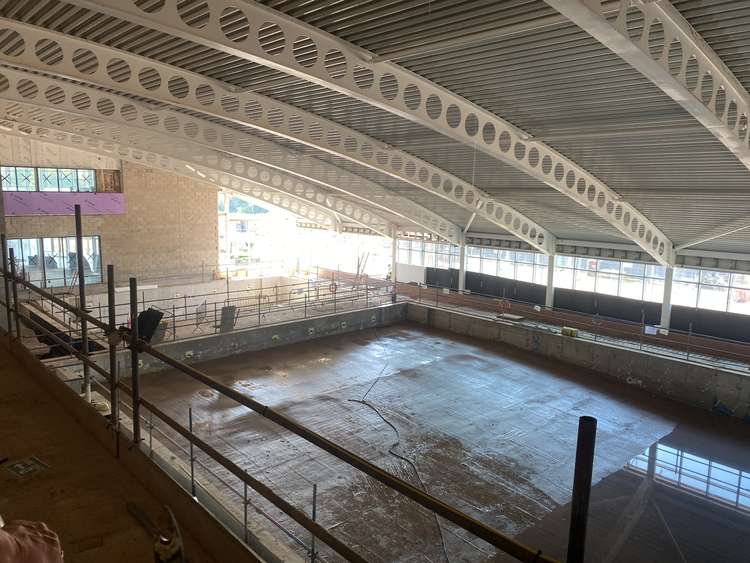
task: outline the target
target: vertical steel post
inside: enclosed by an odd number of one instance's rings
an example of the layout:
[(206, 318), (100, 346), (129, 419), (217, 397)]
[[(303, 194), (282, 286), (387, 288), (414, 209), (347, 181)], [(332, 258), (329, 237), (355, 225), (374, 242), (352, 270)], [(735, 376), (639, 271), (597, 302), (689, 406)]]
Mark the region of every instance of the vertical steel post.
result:
[[(317, 511), (317, 484), (313, 484), (313, 489), (312, 512), (311, 518), (314, 523), (316, 521)], [(316, 559), (317, 555), (316, 550), (316, 538), (314, 534), (312, 534), (311, 539), (311, 544), (310, 563), (314, 563)]]
[(258, 299), (258, 326), (260, 326), (261, 322), (261, 295), (259, 292)]
[[(74, 205), (75, 221), (77, 265), (79, 293), (79, 307), (82, 311), (87, 312), (86, 305), (85, 275), (83, 251), (83, 241), (81, 208), (79, 204)], [(80, 321), (81, 345), (81, 353), (84, 357), (83, 366), (84, 390), (86, 403), (91, 403), (91, 380), (90, 367), (87, 360), (89, 355), (88, 334), (87, 320), (81, 316)]]
[(567, 563), (583, 563), (584, 559), (585, 544), (592, 476), (597, 423), (597, 418), (582, 415), (579, 419), (573, 488), (571, 504), (571, 511), (567, 559)]
[(639, 350), (643, 350), (643, 337), (645, 329), (645, 313), (643, 309), (641, 311), (641, 322), (640, 333)]
[(131, 328), (130, 336), (131, 366), (132, 409), (133, 439), (134, 444), (138, 447), (141, 440), (140, 415), (140, 395), (138, 350), (139, 346), (138, 309), (138, 297), (137, 282), (136, 278), (132, 277), (129, 279), (130, 291), (130, 306)]
[(149, 457), (153, 459), (153, 412), (149, 410), (149, 425), (148, 423), (149, 431)]
[(172, 323), (173, 337), (173, 341), (176, 340), (176, 331), (177, 327), (176, 322), (176, 309), (174, 303), (172, 305)]
[(189, 430), (191, 438), (189, 446), (190, 456), (190, 467), (191, 489), (191, 494), (195, 499), (196, 493), (194, 467), (195, 458), (194, 455), (194, 446), (192, 438), (193, 434), (193, 424), (192, 407), (189, 407)]
[(110, 264), (107, 267), (107, 296), (109, 332), (108, 336), (109, 346), (110, 395), (110, 412), (111, 422), (116, 433), (119, 433), (119, 378), (117, 360), (117, 345), (118, 341), (115, 336), (116, 330), (116, 314), (115, 285), (114, 266)]
[(306, 318), (307, 304), (307, 302), (308, 298), (306, 293), (304, 296), (304, 318)]
[(7, 323), (6, 327), (8, 336), (11, 336), (12, 317), (10, 295), (10, 274), (8, 264), (7, 242), (5, 233), (0, 236), (0, 242), (2, 257), (2, 268), (3, 276), (4, 294), (6, 318)]
[(244, 540), (247, 545), (248, 542), (248, 516), (247, 512), (248, 504), (248, 490), (247, 492), (248, 487), (246, 482), (243, 482), (244, 486), (243, 505), (243, 509), (244, 515), (243, 519), (244, 535)]
[[(15, 256), (14, 249), (10, 247), (9, 252), (11, 275), (11, 282), (13, 306), (13, 316), (15, 321), (16, 333), (16, 337), (20, 342), (21, 338), (21, 326), (19, 313), (18, 298), (17, 285), (16, 281), (17, 277), (15, 261)], [(10, 326), (9, 331), (10, 333)]]

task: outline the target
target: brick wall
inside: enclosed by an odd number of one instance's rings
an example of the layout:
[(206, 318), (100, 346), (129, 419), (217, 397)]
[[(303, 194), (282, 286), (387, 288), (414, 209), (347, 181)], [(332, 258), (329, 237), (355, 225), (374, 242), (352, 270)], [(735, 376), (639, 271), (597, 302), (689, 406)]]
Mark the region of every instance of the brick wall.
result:
[[(217, 189), (212, 185), (139, 165), (116, 161), (99, 162), (100, 157), (92, 154), (89, 161), (79, 154), (68, 156), (61, 152), (36, 146), (47, 144), (30, 141), (33, 145), (27, 148), (15, 146), (7, 147), (0, 140), (0, 162), (8, 164), (44, 166), (89, 166), (93, 168), (121, 168), (126, 211), (125, 215), (83, 216), (84, 235), (100, 235), (103, 269), (110, 263), (114, 265), (119, 283), (130, 275), (145, 278), (200, 272), (203, 264), (210, 271), (218, 261)], [(5, 217), (7, 238), (73, 236), (75, 232), (74, 216), (37, 216), (33, 217)], [(19, 160), (24, 156), (29, 160)]]

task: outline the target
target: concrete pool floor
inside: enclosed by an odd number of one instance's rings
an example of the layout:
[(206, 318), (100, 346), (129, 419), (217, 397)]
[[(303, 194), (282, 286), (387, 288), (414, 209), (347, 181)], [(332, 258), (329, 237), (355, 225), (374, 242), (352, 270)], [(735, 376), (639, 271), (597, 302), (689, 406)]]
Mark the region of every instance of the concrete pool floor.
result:
[[(209, 375), (271, 406), (465, 512), (556, 557), (564, 558), (566, 509), (570, 498), (578, 416), (589, 415), (599, 418), (594, 481), (617, 489), (616, 499), (632, 496), (630, 477), (617, 478), (628, 461), (677, 428), (689, 436), (691, 425), (716, 427), (711, 447), (721, 449), (723, 442), (750, 444), (750, 426), (661, 400), (582, 370), (500, 345), (456, 336), (408, 323), (215, 360), (197, 366)], [(164, 372), (142, 376), (143, 395), (180, 420), (186, 419), (188, 407), (192, 407), (195, 431), (223, 453), (299, 507), (310, 511), (313, 483), (318, 484), (318, 521), (372, 561), (480, 561), (505, 560), (493, 548), (445, 521), (440, 521), (404, 498), (256, 414), (179, 373)], [(252, 498), (301, 541), (310, 542), (299, 526)], [(632, 549), (606, 556), (613, 561), (631, 560)], [(737, 463), (750, 467), (750, 452), (740, 447)], [(622, 511), (614, 507), (608, 512), (613, 527)], [(335, 560), (335, 555), (322, 546), (322, 559)], [(630, 549), (631, 538), (620, 542)], [(591, 553), (592, 562), (604, 559)], [(281, 541), (289, 541), (288, 536), (277, 534)]]

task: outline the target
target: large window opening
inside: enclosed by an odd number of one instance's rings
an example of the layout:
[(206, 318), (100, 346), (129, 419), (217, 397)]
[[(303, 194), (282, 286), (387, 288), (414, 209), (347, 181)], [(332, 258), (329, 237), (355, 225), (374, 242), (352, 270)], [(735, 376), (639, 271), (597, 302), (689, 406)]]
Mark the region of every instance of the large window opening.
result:
[[(8, 239), (7, 244), (8, 248), (13, 249), (15, 258), (15, 266), (18, 273), (34, 284), (44, 287), (59, 287), (77, 285), (78, 281), (77, 250), (75, 237), (47, 237), (43, 238), (28, 238)], [(96, 236), (84, 236), (83, 241), (83, 259), (85, 283), (102, 283), (100, 238)]]
[(96, 192), (96, 171), (92, 169), (61, 168), (6, 166), (0, 166), (0, 189), (6, 191), (78, 192)]

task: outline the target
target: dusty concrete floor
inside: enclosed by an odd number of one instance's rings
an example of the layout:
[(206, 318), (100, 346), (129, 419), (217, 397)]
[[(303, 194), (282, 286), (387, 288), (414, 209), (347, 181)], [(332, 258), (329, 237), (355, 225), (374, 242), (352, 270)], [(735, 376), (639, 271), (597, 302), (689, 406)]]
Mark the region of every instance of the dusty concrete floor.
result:
[[(10, 458), (0, 465), (0, 513), (5, 520), (37, 520), (45, 522), (61, 539), (66, 563), (136, 563), (153, 561), (152, 539), (126, 510), (126, 502), (134, 501), (155, 519), (160, 515), (161, 505), (118, 464), (116, 460), (88, 434), (67, 412), (36, 385), (6, 350), (0, 348), (0, 458)], [(21, 478), (8, 471), (11, 464), (33, 455), (49, 467), (42, 471)], [(188, 536), (186, 543), (193, 563), (215, 563)]]
[[(609, 483), (615, 475), (626, 475), (615, 498), (632, 496), (630, 472), (623, 473), (623, 465), (654, 442), (681, 429), (691, 438), (689, 423), (711, 428), (709, 444), (720, 450), (728, 439), (748, 444), (750, 427), (736, 421), (717, 418), (598, 378), (592, 374), (512, 349), (410, 325), (402, 325), (217, 360), (199, 366), (204, 371), (305, 424), (311, 428), (485, 522), (557, 557), (565, 557), (565, 522), (572, 480), (577, 421), (581, 414), (599, 418), (594, 483)], [(310, 509), (312, 483), (318, 483), (318, 520), (373, 561), (475, 561), (502, 560), (491, 547), (448, 523), (440, 522), (403, 498), (264, 419), (181, 374), (164, 372), (143, 377), (144, 394), (180, 419), (187, 418), (187, 408), (192, 405), (196, 431), (218, 449), (301, 508)], [(702, 533), (700, 518), (683, 518), (683, 534), (710, 542)], [(610, 560), (631, 561), (638, 536), (634, 534)], [(299, 538), (308, 541), (300, 529), (262, 503), (258, 503)], [(616, 526), (621, 509), (613, 509), (609, 523), (602, 517), (600, 526)], [(747, 447), (739, 449), (738, 461), (750, 465)], [(660, 561), (682, 561), (674, 552)], [(324, 550), (324, 559), (336, 559)], [(604, 560), (595, 553), (590, 561)]]

